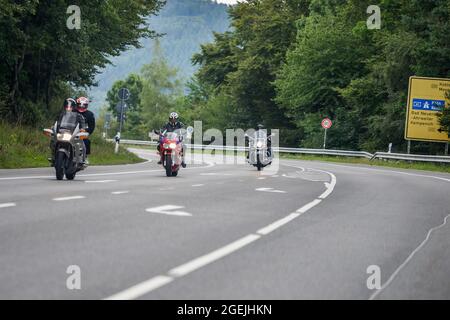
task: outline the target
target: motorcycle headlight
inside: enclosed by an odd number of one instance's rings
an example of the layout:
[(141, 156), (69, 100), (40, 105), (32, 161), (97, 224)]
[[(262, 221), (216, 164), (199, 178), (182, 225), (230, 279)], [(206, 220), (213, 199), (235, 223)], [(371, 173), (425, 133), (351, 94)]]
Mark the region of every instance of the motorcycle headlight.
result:
[(169, 147), (172, 149), (176, 149), (176, 143), (170, 143)]
[(256, 144), (256, 147), (259, 148), (263, 148), (264, 146), (264, 142), (260, 141), (259, 140)]
[(61, 141), (70, 141), (72, 137), (72, 135), (68, 133), (62, 133), (64, 134), (59, 133), (58, 135), (57, 133), (57, 139)]

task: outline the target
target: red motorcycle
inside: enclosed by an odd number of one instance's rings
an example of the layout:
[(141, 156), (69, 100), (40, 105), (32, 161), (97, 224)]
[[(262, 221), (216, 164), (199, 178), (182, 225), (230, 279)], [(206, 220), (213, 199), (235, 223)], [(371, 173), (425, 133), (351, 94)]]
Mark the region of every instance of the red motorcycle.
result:
[(183, 142), (182, 144), (183, 137), (174, 132), (170, 132), (164, 131), (163, 133), (156, 131), (154, 132), (160, 135), (159, 151), (161, 158), (161, 162), (166, 171), (166, 175), (169, 177), (176, 177), (180, 169), (182, 162)]

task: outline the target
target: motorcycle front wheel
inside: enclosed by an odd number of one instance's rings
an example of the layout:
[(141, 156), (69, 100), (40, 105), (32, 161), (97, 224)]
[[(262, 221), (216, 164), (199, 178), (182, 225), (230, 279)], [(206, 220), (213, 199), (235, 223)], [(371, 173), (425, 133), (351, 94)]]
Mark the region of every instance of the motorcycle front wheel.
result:
[(171, 177), (172, 175), (172, 158), (170, 154), (169, 154), (165, 156), (165, 165), (166, 173), (167, 177)]
[(75, 176), (76, 176), (76, 172), (69, 174), (66, 173), (66, 176), (67, 180), (74, 180)]
[(257, 170), (260, 171), (261, 171), (263, 166), (262, 165), (261, 161), (260, 160), (260, 156), (258, 153), (257, 158)]
[(58, 152), (57, 157), (56, 155), (55, 166), (56, 176), (57, 180), (63, 180), (64, 176), (64, 168), (66, 155), (62, 152)]

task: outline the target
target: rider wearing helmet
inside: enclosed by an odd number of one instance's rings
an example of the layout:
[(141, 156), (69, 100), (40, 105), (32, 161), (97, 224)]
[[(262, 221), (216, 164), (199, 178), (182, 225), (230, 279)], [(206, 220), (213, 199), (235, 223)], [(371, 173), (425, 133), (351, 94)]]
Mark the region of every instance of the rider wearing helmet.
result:
[[(86, 127), (86, 123), (84, 118), (79, 114), (77, 112), (77, 105), (75, 100), (71, 98), (64, 99), (63, 109), (59, 116), (57, 120), (57, 131), (64, 129), (72, 131), (78, 126), (79, 126), (80, 131), (85, 131)], [(54, 158), (55, 154), (54, 151), (55, 143), (52, 138), (50, 144), (51, 155), (48, 159), (53, 165), (55, 160)]]
[[(79, 97), (76, 101), (77, 106), (77, 110), (80, 115), (82, 115), (85, 120), (87, 126), (86, 131), (91, 135), (92, 135), (95, 129), (96, 121), (95, 123), (95, 118), (94, 113), (88, 110), (89, 104), (89, 99), (85, 97)], [(88, 161), (87, 156), (91, 154), (91, 143), (89, 139), (85, 139), (84, 141), (86, 148), (86, 163), (88, 163)]]
[(169, 116), (169, 121), (162, 129), (168, 132), (173, 132), (176, 130), (182, 129), (185, 126), (179, 121), (179, 117), (178, 113), (174, 112), (172, 112)]
[[(174, 112), (171, 112), (169, 116), (169, 121), (164, 127), (163, 125), (162, 131), (170, 132), (174, 132), (174, 131), (183, 129), (184, 128), (184, 124), (179, 121), (179, 117), (178, 113)], [(185, 150), (185, 146), (183, 144), (182, 159), (182, 167), (185, 168), (186, 166), (184, 159)], [(158, 152), (160, 152), (160, 148), (158, 144), (157, 148)], [(162, 163), (161, 159), (158, 163), (158, 164), (162, 164)]]
[[(66, 125), (62, 123), (64, 117), (68, 112), (72, 112), (76, 113), (77, 111), (77, 105), (75, 100), (71, 98), (68, 98), (64, 100), (63, 106), (64, 108), (60, 115), (58, 119), (58, 129), (59, 129), (61, 125)], [(72, 118), (74, 119), (74, 123), (72, 124), (73, 128), (64, 128), (63, 126), (63, 129), (74, 129), (78, 124), (81, 130), (86, 129), (86, 124), (85, 120), (81, 115), (77, 114), (76, 115), (76, 116)]]

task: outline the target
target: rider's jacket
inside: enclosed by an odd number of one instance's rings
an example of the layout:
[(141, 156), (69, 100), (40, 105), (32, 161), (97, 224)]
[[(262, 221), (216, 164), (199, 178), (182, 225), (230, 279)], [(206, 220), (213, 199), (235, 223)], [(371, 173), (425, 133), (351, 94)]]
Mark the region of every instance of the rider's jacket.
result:
[(162, 131), (173, 132), (176, 130), (182, 129), (184, 126), (184, 124), (178, 121), (174, 124), (173, 124), (170, 122), (168, 122), (162, 129), (164, 130)]

